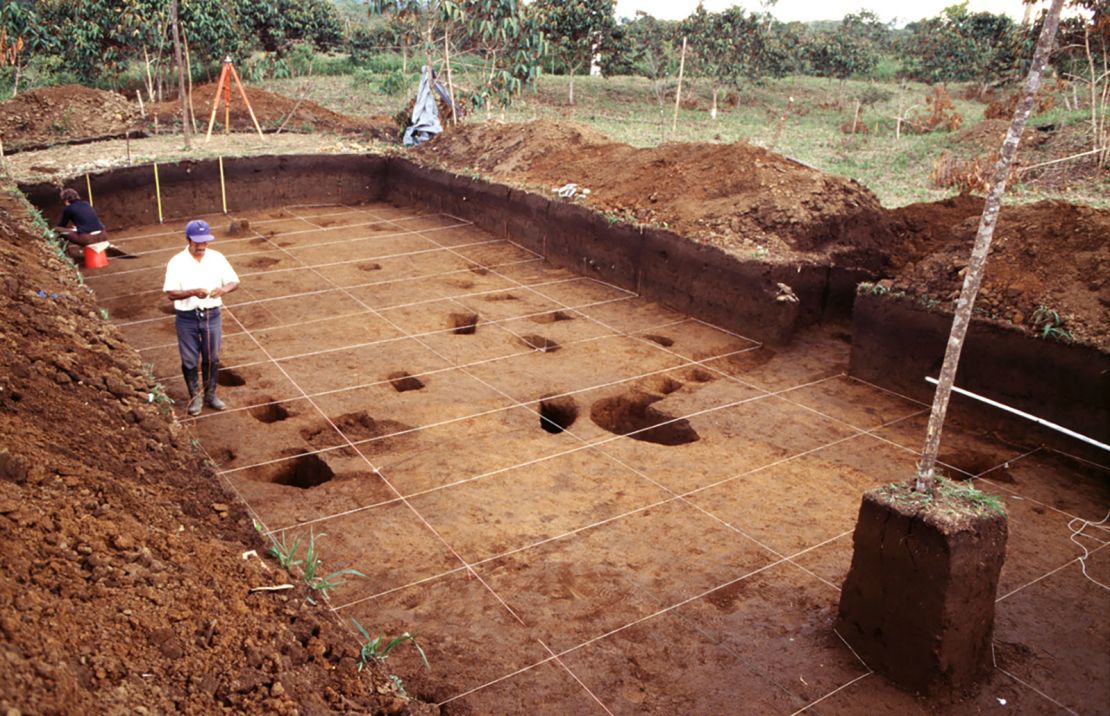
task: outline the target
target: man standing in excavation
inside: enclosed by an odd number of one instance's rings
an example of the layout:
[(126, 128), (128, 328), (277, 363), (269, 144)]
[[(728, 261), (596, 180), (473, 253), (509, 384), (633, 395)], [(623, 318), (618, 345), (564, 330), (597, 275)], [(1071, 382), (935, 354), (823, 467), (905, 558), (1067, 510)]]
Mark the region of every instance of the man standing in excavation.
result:
[[(216, 411), (226, 409), (226, 404), (216, 396), (222, 328), (220, 309), (223, 296), (239, 288), (239, 278), (225, 257), (207, 246), (214, 238), (207, 223), (201, 220), (189, 221), (185, 229), (187, 248), (171, 258), (167, 267), (163, 290), (174, 303), (176, 330), (183, 373), (190, 397), (187, 412), (190, 416), (200, 415), (203, 403)], [(203, 370), (203, 393), (198, 384)]]

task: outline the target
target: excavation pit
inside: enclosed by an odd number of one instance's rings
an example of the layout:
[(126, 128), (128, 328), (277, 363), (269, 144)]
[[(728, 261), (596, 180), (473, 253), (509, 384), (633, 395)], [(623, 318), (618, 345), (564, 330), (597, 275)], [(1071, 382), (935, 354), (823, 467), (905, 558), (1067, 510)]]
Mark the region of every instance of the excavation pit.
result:
[(470, 313), (452, 313), (449, 317), (449, 323), (452, 327), (454, 335), (471, 335), (475, 333), (479, 318), (478, 314)]
[(701, 438), (686, 418), (676, 418), (656, 409), (651, 406), (663, 397), (639, 392), (631, 392), (611, 398), (601, 400), (593, 404), (590, 414), (591, 418), (597, 425), (614, 434), (627, 436), (635, 440), (667, 446), (679, 446), (696, 442)]
[(270, 424), (286, 420), (291, 415), (287, 408), (280, 403), (270, 402), (251, 408), (249, 411), (252, 417), (262, 423)]
[(306, 490), (320, 486), (332, 480), (335, 476), (330, 466), (320, 456), (313, 454), (306, 454), (281, 463), (267, 473), (263, 473), (263, 479), (274, 484)]
[[(792, 713), (818, 701), (815, 711), (912, 711), (920, 705), (879, 681), (832, 633), (840, 587), (851, 562), (851, 532), (863, 491), (912, 474), (928, 416), (922, 403), (845, 375), (853, 346), (844, 340), (853, 290), (834, 283), (830, 267), (766, 267), (646, 229), (615, 227), (581, 207), (426, 169), (390, 157), (287, 157), (225, 162), (236, 205), (229, 212), (258, 233), (214, 242), (238, 270), (263, 257), (281, 261), (255, 270), (227, 300), (220, 382), (233, 409), (188, 422), (221, 473), (265, 524), (303, 538), (327, 532), (319, 547), (330, 569), (355, 568), (369, 578), (347, 581), (330, 597), (339, 616), (395, 633), (418, 632), (435, 669), (428, 673), (414, 655), (396, 651), (389, 666), (411, 690), (443, 704), (443, 713), (585, 712), (601, 701), (610, 711), (632, 713), (660, 703), (692, 713), (727, 713), (740, 702), (766, 713)], [(1000, 666), (1037, 690), (996, 671), (983, 693), (1027, 710), (1052, 709), (1040, 691), (1080, 712), (1101, 709), (1108, 638), (1095, 587), (1081, 575), (1066, 527), (1071, 518), (1099, 521), (1110, 498), (1105, 463), (1019, 430), (986, 429), (955, 406), (942, 454), (1010, 509), (1011, 542), (999, 589), (995, 644)], [(86, 275), (98, 297), (159, 296), (165, 261), (181, 248), (143, 194), (113, 191), (96, 176), (98, 210), (115, 228), (113, 242), (151, 252)], [(167, 225), (220, 208), (218, 171), (207, 163), (161, 167)], [(110, 318), (171, 391), (182, 392), (170, 316), (155, 312)], [(777, 281), (792, 282), (803, 303), (791, 313), (764, 302)], [(1110, 535), (1092, 526), (1090, 567), (1105, 571)], [(478, 660), (454, 645), (495, 641), (496, 654)], [(52, 186), (39, 195), (49, 217), (58, 214)], [(149, 166), (120, 174), (144, 188)], [(643, 654), (654, 654), (660, 668), (640, 669)]]
[(571, 396), (542, 398), (539, 404), (540, 420), (540, 427), (548, 433), (555, 434), (563, 433), (571, 427), (577, 419), (579, 410), (577, 403)]

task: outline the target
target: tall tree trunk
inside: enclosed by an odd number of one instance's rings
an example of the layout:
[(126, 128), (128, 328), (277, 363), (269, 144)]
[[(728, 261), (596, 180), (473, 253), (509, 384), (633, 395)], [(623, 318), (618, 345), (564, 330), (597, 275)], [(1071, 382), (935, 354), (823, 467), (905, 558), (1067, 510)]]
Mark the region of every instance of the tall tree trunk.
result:
[(569, 105), (574, 106), (575, 104), (574, 89), (574, 68), (570, 68), (569, 96), (568, 101), (569, 101)]
[(712, 104), (710, 112), (711, 117), (714, 121), (717, 119), (718, 111), (718, 98), (720, 90), (719, 86), (714, 86), (713, 90), (712, 99)]
[(178, 76), (179, 94), (182, 110), (182, 122), (184, 141), (187, 149), (191, 149), (192, 139), (192, 126), (185, 81), (185, 68), (181, 48), (178, 25), (178, 0), (171, 0), (170, 15), (171, 30)]
[(929, 420), (921, 462), (918, 467), (915, 486), (915, 491), (936, 493), (935, 469), (943, 425), (965, 337), (971, 320), (973, 307), (982, 279), (1010, 167), (1041, 82), (1042, 74), (1057, 32), (1063, 0), (1054, 0), (1045, 17), (1044, 25), (1036, 47), (1031, 67), (1002, 148), (1000, 158), (996, 164), (992, 186), (986, 200), (961, 293), (959, 297)]

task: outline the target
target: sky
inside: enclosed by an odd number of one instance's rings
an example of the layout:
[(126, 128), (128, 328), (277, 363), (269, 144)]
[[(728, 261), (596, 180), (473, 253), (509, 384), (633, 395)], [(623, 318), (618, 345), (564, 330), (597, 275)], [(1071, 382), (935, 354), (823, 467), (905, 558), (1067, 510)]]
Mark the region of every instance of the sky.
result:
[[(869, 0), (780, 0), (766, 9), (759, 0), (703, 0), (708, 11), (719, 11), (735, 4), (749, 11), (768, 11), (781, 21), (839, 20), (846, 14), (865, 9), (871, 10), (885, 23), (896, 19), (899, 26), (907, 22), (937, 15), (946, 7), (956, 3), (960, 0), (916, 0), (912, 2), (901, 2)], [(617, 17), (632, 17), (638, 9), (661, 19), (680, 19), (690, 14), (697, 5), (697, 0), (617, 0)], [(1018, 22), (1023, 18), (1024, 10), (1021, 0), (969, 0), (969, 10), (1007, 14)]]

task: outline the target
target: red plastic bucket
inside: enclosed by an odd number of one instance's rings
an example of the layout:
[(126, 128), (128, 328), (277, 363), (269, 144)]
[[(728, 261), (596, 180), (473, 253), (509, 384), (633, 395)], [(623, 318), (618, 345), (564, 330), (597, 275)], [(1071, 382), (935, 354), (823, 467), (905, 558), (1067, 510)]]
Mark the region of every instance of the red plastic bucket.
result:
[(84, 264), (87, 269), (104, 267), (108, 265), (108, 256), (106, 251), (98, 251), (87, 245), (84, 249)]

